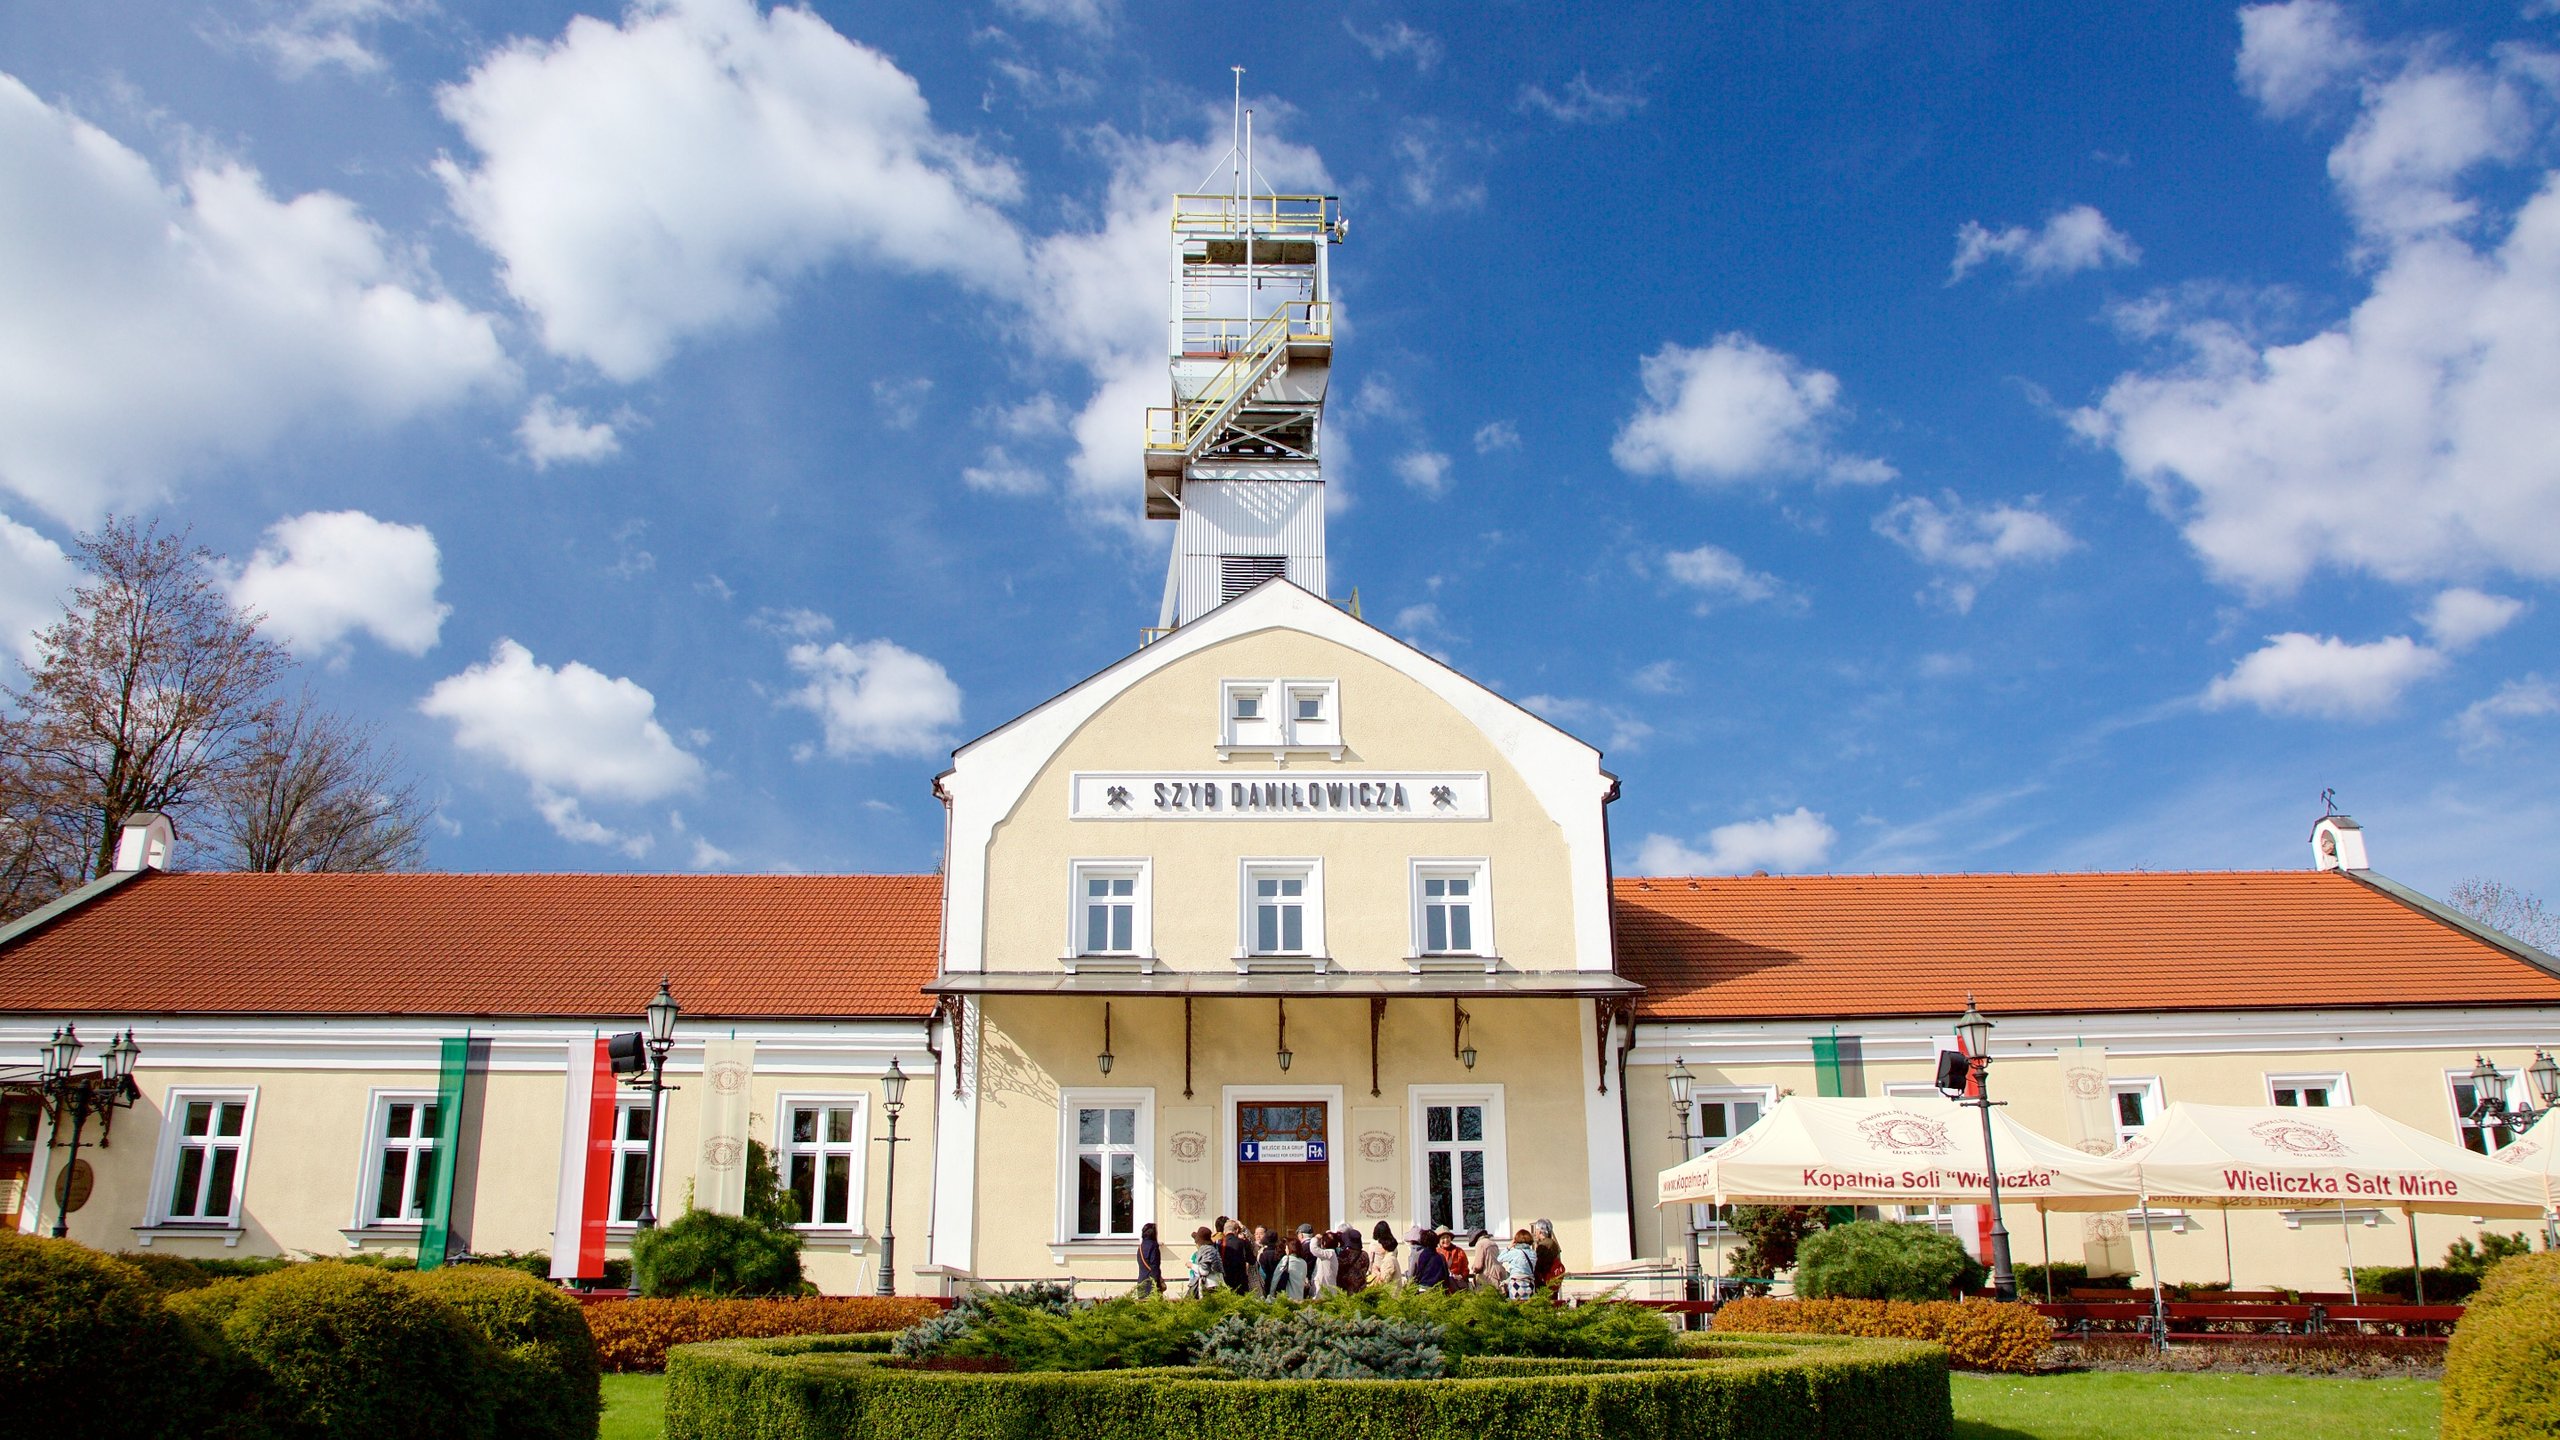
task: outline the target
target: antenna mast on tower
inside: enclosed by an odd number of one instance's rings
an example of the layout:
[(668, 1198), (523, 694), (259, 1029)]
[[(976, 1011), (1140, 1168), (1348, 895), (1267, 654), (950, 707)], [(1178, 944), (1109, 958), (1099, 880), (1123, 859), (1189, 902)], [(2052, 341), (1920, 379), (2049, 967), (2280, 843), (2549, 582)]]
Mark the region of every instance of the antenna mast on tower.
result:
[(1276, 194), (1263, 185), (1253, 163), (1253, 112), (1242, 103), (1243, 66), (1236, 66), (1229, 191), (1174, 196), (1169, 327), (1171, 405), (1148, 410), (1144, 446), (1145, 514), (1177, 522), (1158, 634), (1187, 622), (1268, 578), (1283, 577), (1319, 596), (1326, 594), (1321, 432), (1333, 350), (1328, 253), (1348, 233), (1337, 196)]

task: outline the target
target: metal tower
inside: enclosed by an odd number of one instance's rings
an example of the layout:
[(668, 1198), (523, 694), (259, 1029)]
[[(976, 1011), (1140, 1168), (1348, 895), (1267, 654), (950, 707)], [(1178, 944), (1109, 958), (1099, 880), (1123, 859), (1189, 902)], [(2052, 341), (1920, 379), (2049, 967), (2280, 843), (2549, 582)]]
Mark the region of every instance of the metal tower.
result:
[(1252, 115), (1240, 105), (1240, 68), (1237, 131), (1227, 193), (1177, 194), (1172, 223), (1170, 370), (1173, 405), (1147, 411), (1144, 457), (1147, 517), (1178, 522), (1158, 631), (1184, 624), (1269, 577), (1282, 576), (1321, 597), (1326, 594), (1321, 436), (1332, 349), (1327, 252), (1348, 233), (1336, 196), (1274, 194), (1262, 186), (1252, 164)]

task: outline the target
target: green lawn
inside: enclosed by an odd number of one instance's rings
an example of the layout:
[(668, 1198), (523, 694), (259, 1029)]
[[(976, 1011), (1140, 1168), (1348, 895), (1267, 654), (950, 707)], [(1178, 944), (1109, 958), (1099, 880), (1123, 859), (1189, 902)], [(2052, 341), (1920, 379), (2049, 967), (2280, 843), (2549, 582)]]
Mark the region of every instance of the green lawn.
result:
[(2291, 1440), (2363, 1440), (2367, 1437), (2435, 1437), (2438, 1432), (2439, 1386), (2435, 1381), (2240, 1375), (2087, 1372), (2025, 1378), (1962, 1374), (1953, 1377), (1958, 1440), (2155, 1440), (2159, 1437), (2268, 1436)]
[(662, 1374), (627, 1373), (603, 1376), (604, 1412), (599, 1440), (661, 1440), (665, 1379)]
[[(2259, 1435), (2291, 1440), (2363, 1440), (2367, 1437), (2434, 1437), (2437, 1433), (2438, 1385), (2431, 1381), (2338, 1379), (2273, 1376), (2094, 1372), (2023, 1378), (1961, 1374), (1953, 1377), (1959, 1440), (2161, 1440), (2165, 1437)], [(604, 1376), (605, 1412), (601, 1440), (660, 1440), (664, 1376), (627, 1374)]]

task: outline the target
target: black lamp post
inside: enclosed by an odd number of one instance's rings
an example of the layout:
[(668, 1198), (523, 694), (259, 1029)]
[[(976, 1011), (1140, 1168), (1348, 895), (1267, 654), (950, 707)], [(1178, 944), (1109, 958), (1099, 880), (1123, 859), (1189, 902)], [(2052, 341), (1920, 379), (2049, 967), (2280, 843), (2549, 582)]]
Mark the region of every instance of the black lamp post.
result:
[(57, 1238), (67, 1237), (70, 1194), (88, 1119), (96, 1113), (103, 1124), (98, 1148), (108, 1148), (114, 1111), (135, 1104), (139, 1095), (129, 1076), (140, 1051), (129, 1028), (102, 1052), (98, 1071), (82, 1074), (75, 1069), (82, 1045), (72, 1024), (61, 1026), (43, 1049), (38, 1090), (51, 1119), (52, 1145), (61, 1145), (62, 1116), (68, 1111), (71, 1124), (67, 1159), (61, 1173), (56, 1219), (51, 1234)]
[[(1678, 1129), (1673, 1138), (1680, 1142), (1683, 1164), (1690, 1157), (1692, 1094), (1694, 1078), (1686, 1068), (1684, 1057), (1677, 1057), (1667, 1079)], [(1703, 1278), (1700, 1271), (1699, 1235), (1695, 1204), (1683, 1206), (1686, 1229), (1686, 1268), (1684, 1278), (1684, 1299), (1694, 1302), (1703, 1299)]]
[[(896, 1269), (894, 1223), (896, 1144), (903, 1143), (896, 1131), (908, 1079), (893, 1055), (888, 1069), (882, 1078), (883, 1110), (887, 1120), (888, 1133), (884, 1142), (889, 1148), (882, 1226), (882, 1247), (875, 1294), (893, 1296)], [(1107, 1048), (1101, 1057), (1106, 1074), (1110, 1056)]]
[(2506, 1107), (2509, 1078), (2483, 1057), (2475, 1054), (2475, 1067), (2470, 1076), (2475, 1092), (2475, 1105), (2469, 1118), (2477, 1129), (2504, 1128), (2514, 1135), (2529, 1127), (2539, 1116), (2560, 1105), (2560, 1063), (2546, 1050), (2538, 1050), (2534, 1061), (2524, 1072), (2540, 1105), (2539, 1109), (2520, 1098), (2514, 1109)]
[(681, 1010), (664, 978), (659, 991), (645, 1008), (646, 1039), (644, 1044), (649, 1058), (651, 1102), (648, 1159), (648, 1184), (637, 1226), (643, 1230), (656, 1227), (655, 1201), (659, 1184), (659, 1154), (663, 1123), (664, 1068), (673, 1043), (672, 1034)]
[(2000, 1209), (1998, 1173), (1989, 1110), (1992, 1105), (1988, 1095), (1987, 1073), (1991, 1062), (1987, 1050), (1993, 1023), (1979, 1012), (1970, 994), (1966, 1013), (1956, 1021), (1955, 1032), (1966, 1056), (1974, 1097), (1960, 1102), (1977, 1107), (1981, 1112), (1987, 1181), (1992, 1212), (1991, 1244), (1993, 1252), (1992, 1283), (1996, 1299), (2013, 1302), (2017, 1297), (2008, 1233)]

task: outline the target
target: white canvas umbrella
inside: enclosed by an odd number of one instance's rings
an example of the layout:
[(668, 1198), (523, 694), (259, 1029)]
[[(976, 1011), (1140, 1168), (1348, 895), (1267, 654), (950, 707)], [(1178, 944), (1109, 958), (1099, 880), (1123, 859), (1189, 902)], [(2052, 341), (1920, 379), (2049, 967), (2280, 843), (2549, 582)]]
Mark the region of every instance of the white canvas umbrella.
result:
[(2560, 1117), (2560, 1109), (2545, 1109), (2535, 1124), (2493, 1158), (2493, 1162), (2516, 1170), (2538, 1186), (2544, 1207), (2548, 1210), (2560, 1210)]
[[(1751, 1126), (1715, 1149), (1659, 1174), (1657, 1204), (1896, 1204), (1981, 1203), (1988, 1188), (1981, 1122), (1971, 1106), (1933, 1095), (1894, 1097), (1788, 1097)], [(1990, 1115), (2003, 1199), (2043, 1205), (2063, 1196), (2096, 1202), (2086, 1208), (2121, 1208), (2138, 1194), (2133, 1167), (2053, 1141), (2016, 1123), (1995, 1105)]]
[[(2143, 1207), (2307, 1209), (2336, 1205), (2343, 1216), (2349, 1206), (2495, 1218), (2539, 1217), (2547, 1200), (2532, 1178), (2515, 1166), (2500, 1164), (2363, 1106), (2321, 1107), (2230, 1106), (2174, 1102), (2155, 1123), (2110, 1156), (2137, 1170)], [(2053, 1202), (2056, 1209), (2098, 1209), (2106, 1206), (2066, 1196)], [(2351, 1236), (2347, 1238), (2350, 1284), (2354, 1288)], [(2152, 1266), (2155, 1293), (2160, 1283), (2155, 1255)]]

